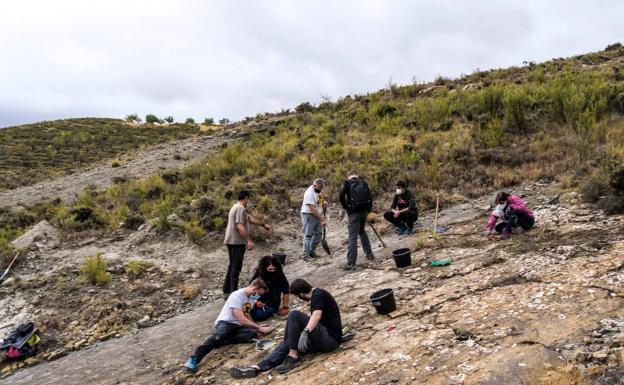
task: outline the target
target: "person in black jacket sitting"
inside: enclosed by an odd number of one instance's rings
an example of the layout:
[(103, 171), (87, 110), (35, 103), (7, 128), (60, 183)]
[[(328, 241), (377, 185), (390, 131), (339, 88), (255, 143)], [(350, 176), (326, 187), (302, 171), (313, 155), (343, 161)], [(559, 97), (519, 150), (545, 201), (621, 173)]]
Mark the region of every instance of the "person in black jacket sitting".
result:
[(290, 285), (290, 292), (302, 300), (310, 302), (310, 317), (297, 309), (289, 313), (284, 334), (284, 340), (267, 356), (256, 365), (244, 367), (235, 367), (230, 369), (231, 376), (235, 378), (249, 378), (257, 376), (260, 372), (269, 370), (275, 367), (278, 373), (283, 374), (293, 369), (301, 364), (301, 355), (317, 352), (325, 353), (335, 351), (342, 341), (342, 321), (339, 307), (332, 295), (324, 289), (313, 287), (303, 279), (297, 279)]
[(413, 231), (413, 224), (418, 218), (418, 211), (416, 207), (415, 197), (407, 188), (406, 182), (400, 179), (396, 184), (396, 189), (390, 210), (384, 213), (384, 218), (391, 223), (396, 226), (395, 230), (397, 234), (411, 234)]
[(285, 317), (289, 311), (289, 283), (283, 271), (283, 267), (277, 257), (268, 255), (261, 258), (257, 267), (252, 276), (251, 281), (253, 281), (257, 278), (261, 278), (267, 285), (269, 290), (260, 297), (255, 303), (250, 313), (251, 318), (257, 322), (263, 321), (269, 318), (274, 314), (278, 314)]

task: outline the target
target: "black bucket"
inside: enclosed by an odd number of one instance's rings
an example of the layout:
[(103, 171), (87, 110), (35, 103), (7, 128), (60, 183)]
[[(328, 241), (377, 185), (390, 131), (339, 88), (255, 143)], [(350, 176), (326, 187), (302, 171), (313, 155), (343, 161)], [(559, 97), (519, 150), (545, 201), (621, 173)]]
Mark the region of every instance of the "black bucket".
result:
[(284, 266), (286, 263), (286, 254), (282, 253), (279, 253), (276, 252), (272, 253), (272, 256), (278, 259), (282, 266)]
[(394, 250), (392, 254), (395, 261), (396, 266), (399, 268), (407, 267), (407, 266), (411, 265), (411, 252), (409, 248), (402, 248), (400, 249)]
[(383, 289), (376, 292), (371, 295), (370, 298), (378, 314), (383, 315), (390, 313), (396, 310), (396, 304), (393, 292), (393, 289)]

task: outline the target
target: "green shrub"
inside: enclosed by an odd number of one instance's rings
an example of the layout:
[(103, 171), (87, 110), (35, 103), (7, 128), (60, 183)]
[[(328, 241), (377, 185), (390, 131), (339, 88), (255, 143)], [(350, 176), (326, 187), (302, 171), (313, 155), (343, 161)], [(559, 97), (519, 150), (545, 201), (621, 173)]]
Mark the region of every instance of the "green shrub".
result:
[(208, 125), (214, 125), (214, 119), (212, 118), (205, 118), (203, 124)]
[(505, 93), (503, 100), (505, 111), (505, 118), (507, 126), (510, 132), (517, 133), (522, 133), (528, 131), (528, 113), (532, 106), (532, 100), (530, 96), (524, 88), (513, 88)]
[(219, 124), (221, 125), (225, 125), (230, 123), (230, 120), (227, 118), (223, 118), (219, 120)]
[(145, 122), (151, 124), (158, 123), (162, 123), (161, 119), (159, 119), (156, 115), (152, 114), (147, 114), (145, 117)]
[(580, 187), (580, 191), (582, 195), (584, 201), (588, 202), (593, 203), (597, 202), (602, 196), (608, 195), (610, 191), (609, 180), (607, 173), (602, 170), (596, 170), (591, 174), (581, 183)]
[(111, 280), (110, 274), (107, 271), (107, 263), (105, 259), (101, 256), (101, 253), (98, 253), (94, 256), (87, 256), (80, 270), (83, 277), (86, 282), (95, 285), (103, 285), (108, 284)]
[(174, 122), (174, 120), (173, 116), (168, 116), (163, 119), (166, 123), (171, 124), (175, 123)]
[(188, 117), (187, 119), (186, 117), (185, 124), (190, 125), (194, 125), (196, 123), (194, 119), (192, 117)]
[(130, 114), (126, 116), (125, 120), (129, 122), (134, 122), (139, 123), (141, 122), (141, 118), (136, 114)]
[(183, 230), (187, 236), (189, 240), (197, 244), (201, 243), (201, 239), (206, 235), (205, 231), (199, 223), (198, 221), (188, 222), (183, 224)]

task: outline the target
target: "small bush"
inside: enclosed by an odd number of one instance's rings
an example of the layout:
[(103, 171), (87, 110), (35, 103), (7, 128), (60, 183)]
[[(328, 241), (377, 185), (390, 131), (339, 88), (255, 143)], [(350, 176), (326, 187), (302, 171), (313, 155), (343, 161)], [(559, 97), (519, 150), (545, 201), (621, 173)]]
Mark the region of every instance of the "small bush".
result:
[(98, 253), (94, 256), (87, 256), (81, 268), (81, 274), (87, 283), (98, 285), (103, 285), (108, 284), (111, 280), (110, 274), (107, 271), (107, 263), (105, 259), (101, 256), (101, 253)]
[(162, 120), (157, 117), (156, 115), (152, 114), (147, 114), (145, 117), (145, 122), (151, 124), (158, 123), (162, 123)]
[(620, 166), (620, 167), (616, 169), (612, 172), (610, 176), (609, 181), (610, 186), (614, 189), (617, 194), (624, 195), (624, 166)]
[(205, 230), (201, 226), (198, 221), (186, 222), (182, 227), (189, 240), (197, 244), (201, 243), (201, 239), (206, 235)]
[(152, 263), (143, 261), (135, 260), (130, 260), (126, 265), (124, 269), (125, 273), (129, 276), (135, 278), (142, 276), (145, 272), (145, 270), (153, 265)]
[(130, 122), (134, 122), (139, 123), (141, 120), (137, 114), (130, 114), (125, 117), (126, 121)]
[(230, 120), (227, 118), (223, 118), (219, 120), (219, 124), (221, 125), (225, 125), (230, 123)]
[(588, 202), (593, 203), (597, 202), (600, 198), (609, 194), (610, 190), (609, 181), (609, 177), (603, 170), (599, 170), (594, 172), (585, 179), (581, 184), (580, 191), (582, 195), (584, 201)]
[(112, 168), (116, 168), (121, 166), (121, 161), (117, 159), (115, 159), (111, 161), (111, 166)]
[(163, 119), (166, 123), (171, 124), (175, 123), (174, 122), (174, 120), (173, 116), (168, 116)]
[(182, 296), (185, 300), (191, 300), (197, 297), (201, 291), (201, 287), (198, 285), (193, 285), (185, 284), (180, 287), (180, 292)]
[(214, 125), (214, 119), (212, 118), (205, 118), (203, 124), (208, 125)]
[(194, 119), (192, 117), (188, 117), (187, 119), (186, 117), (185, 124), (191, 125), (194, 125), (196, 123)]

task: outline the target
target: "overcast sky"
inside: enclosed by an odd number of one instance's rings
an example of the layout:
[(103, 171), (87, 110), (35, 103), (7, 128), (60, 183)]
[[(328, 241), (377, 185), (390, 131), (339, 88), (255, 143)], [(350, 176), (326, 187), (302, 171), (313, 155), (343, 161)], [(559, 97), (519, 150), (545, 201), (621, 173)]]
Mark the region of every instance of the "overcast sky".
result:
[(124, 118), (129, 113), (171, 115), (178, 121), (190, 116), (201, 121), (204, 117), (239, 119), (261, 112), (275, 112), (307, 101), (318, 103), (323, 95), (334, 99), (349, 94), (361, 94), (385, 87), (391, 78), (397, 84), (431, 80), (438, 75), (454, 77), (476, 70), (521, 65), (524, 60), (540, 61), (603, 49), (608, 44), (624, 40), (624, 1), (523, 0), (517, 1), (408, 1), (340, 1), (128, 0), (22, 0), (3, 2), (0, 14), (0, 127), (51, 119), (92, 116)]

